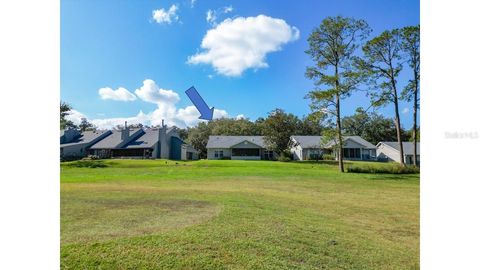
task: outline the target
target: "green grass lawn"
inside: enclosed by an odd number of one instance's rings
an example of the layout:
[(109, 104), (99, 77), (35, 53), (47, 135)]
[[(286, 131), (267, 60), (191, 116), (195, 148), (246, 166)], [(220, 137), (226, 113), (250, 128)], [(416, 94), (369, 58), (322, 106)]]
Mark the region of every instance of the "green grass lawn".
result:
[(61, 169), (61, 268), (66, 269), (415, 269), (419, 268), (419, 174), (404, 175), (339, 173), (336, 164), (327, 163), (248, 161), (203, 161), (181, 162), (158, 160), (107, 160), (104, 168), (78, 168), (63, 162)]

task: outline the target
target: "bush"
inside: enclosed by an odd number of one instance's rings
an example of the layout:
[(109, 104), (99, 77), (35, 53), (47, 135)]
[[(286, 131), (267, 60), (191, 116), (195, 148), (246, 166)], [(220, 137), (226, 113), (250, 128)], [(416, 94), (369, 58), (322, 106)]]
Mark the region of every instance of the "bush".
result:
[(99, 156), (95, 155), (88, 155), (88, 156), (83, 158), (82, 160), (98, 160), (100, 159)]
[(80, 161), (76, 161), (65, 164), (64, 166), (70, 167), (85, 168), (98, 168), (109, 167), (103, 161), (99, 160), (78, 160)]
[(361, 165), (352, 165), (347, 167), (347, 172), (352, 173), (364, 173), (385, 174), (415, 174), (420, 172), (419, 168), (412, 166), (407, 166), (403, 167), (399, 164), (394, 164), (390, 166), (383, 166)]
[(80, 156), (63, 156), (65, 157), (61, 157), (60, 160), (62, 162), (74, 161), (82, 159), (82, 157)]
[(223, 157), (221, 157), (220, 160), (231, 160), (231, 157), (225, 156)]
[(323, 154), (322, 156), (322, 160), (335, 160), (335, 156), (331, 154)]
[(293, 157), (291, 152), (287, 150), (286, 150), (282, 152), (281, 152), (278, 158), (277, 159), (278, 161), (283, 162), (288, 162), (292, 160), (292, 156)]

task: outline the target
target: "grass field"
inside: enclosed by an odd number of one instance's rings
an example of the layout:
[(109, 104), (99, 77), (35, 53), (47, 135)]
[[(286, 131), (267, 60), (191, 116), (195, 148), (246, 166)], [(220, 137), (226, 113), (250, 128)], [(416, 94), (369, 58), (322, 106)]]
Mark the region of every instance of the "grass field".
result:
[(419, 268), (419, 174), (404, 175), (337, 173), (337, 166), (330, 163), (290, 163), (259, 161), (207, 161), (179, 162), (159, 160), (108, 160), (103, 168), (78, 168), (69, 163), (63, 163), (61, 169), (61, 268), (66, 269), (415, 269)]

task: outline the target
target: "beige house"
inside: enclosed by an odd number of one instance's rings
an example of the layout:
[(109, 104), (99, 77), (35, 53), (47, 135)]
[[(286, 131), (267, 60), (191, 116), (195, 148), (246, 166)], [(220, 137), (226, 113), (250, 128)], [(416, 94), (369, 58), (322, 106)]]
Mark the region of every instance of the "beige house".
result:
[[(337, 157), (337, 152), (332, 150), (337, 143), (333, 140), (325, 142), (323, 136), (299, 136), (295, 135), (290, 137), (291, 151), (294, 160), (313, 160), (320, 159), (323, 154), (332, 154)], [(343, 146), (342, 150), (344, 159), (349, 160), (376, 160), (376, 147), (372, 144), (359, 136), (344, 136)]]
[[(398, 142), (379, 142), (376, 147), (377, 147), (377, 159), (381, 161), (391, 161), (400, 162), (401, 158), (400, 157), (400, 148)], [(413, 142), (402, 142), (404, 154), (403, 159), (405, 164), (413, 164), (414, 146)], [(420, 165), (420, 143), (417, 143), (417, 161)]]
[(214, 160), (222, 159), (243, 160), (271, 160), (276, 158), (275, 153), (272, 151), (266, 149), (266, 147), (263, 136), (210, 136), (206, 147), (207, 149), (207, 159)]

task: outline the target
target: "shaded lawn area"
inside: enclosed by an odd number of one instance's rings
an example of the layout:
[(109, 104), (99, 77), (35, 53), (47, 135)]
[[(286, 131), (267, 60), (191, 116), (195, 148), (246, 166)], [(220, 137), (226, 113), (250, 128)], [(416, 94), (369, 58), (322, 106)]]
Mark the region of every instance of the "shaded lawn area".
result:
[(160, 160), (107, 160), (104, 168), (78, 168), (63, 162), (61, 169), (61, 268), (66, 269), (162, 269), (396, 269), (415, 269), (419, 267), (419, 174), (388, 175), (338, 173), (336, 163), (248, 161), (206, 161), (180, 162)]

